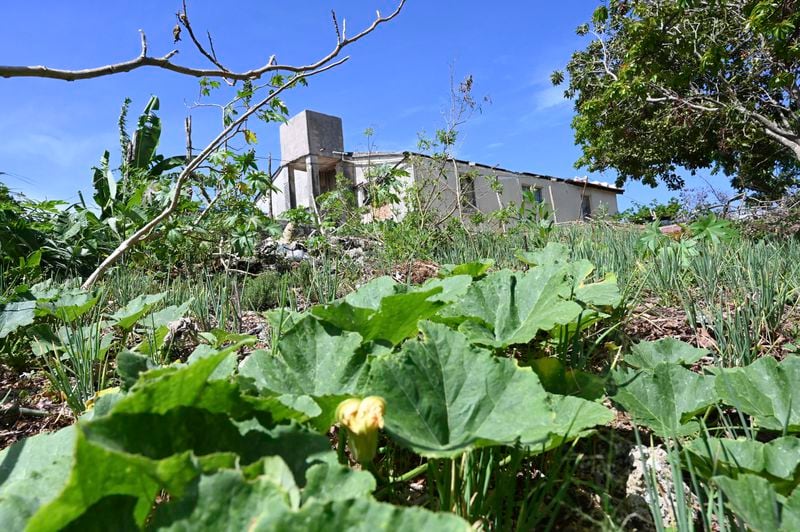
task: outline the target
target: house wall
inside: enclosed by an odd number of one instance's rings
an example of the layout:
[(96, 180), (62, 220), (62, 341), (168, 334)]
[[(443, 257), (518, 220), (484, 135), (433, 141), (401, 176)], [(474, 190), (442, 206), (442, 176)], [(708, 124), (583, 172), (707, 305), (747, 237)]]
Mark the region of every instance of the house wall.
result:
[[(523, 200), (523, 185), (532, 185), (542, 190), (542, 199), (555, 213), (555, 217), (558, 222), (581, 220), (581, 200), (584, 194), (589, 196), (592, 214), (604, 207), (610, 215), (618, 212), (616, 192), (591, 186), (582, 186), (558, 180), (485, 167), (466, 163), (449, 161), (445, 164), (425, 158), (420, 158), (412, 161), (414, 172), (414, 181), (428, 190), (433, 204), (441, 213), (458, 212), (456, 193), (457, 174), (463, 176), (471, 174), (475, 175), (474, 181), (476, 206), (479, 211), (486, 214), (512, 204), (519, 206)], [(496, 178), (501, 185), (499, 191), (493, 190), (492, 183)], [(435, 178), (441, 170), (445, 178), (440, 181)]]
[[(399, 178), (399, 185), (401, 200), (403, 199), (404, 193), (413, 182), (412, 167), (404, 162), (405, 157), (401, 154), (394, 154), (390, 155), (376, 155), (368, 157), (360, 157), (353, 161), (346, 162), (343, 167), (345, 176), (350, 178), (357, 188), (358, 205), (364, 205), (365, 196), (365, 187), (369, 179), (368, 175), (369, 169), (384, 166), (393, 167), (398, 164), (409, 173), (409, 176)], [(399, 204), (389, 206), (376, 215), (382, 219), (400, 219), (408, 212), (409, 208), (402, 200)], [(367, 215), (368, 220), (372, 215)]]
[[(445, 214), (459, 214), (456, 200), (457, 176), (474, 175), (475, 205), (478, 211), (487, 214), (512, 204), (519, 206), (523, 200), (523, 186), (531, 185), (542, 190), (542, 199), (551, 209), (557, 222), (581, 220), (581, 204), (583, 195), (589, 195), (592, 214), (604, 208), (608, 214), (618, 213), (617, 192), (590, 186), (584, 186), (553, 179), (518, 173), (459, 162), (434, 160), (430, 158), (411, 155), (408, 159), (399, 154), (355, 158), (341, 164), (342, 171), (357, 186), (359, 205), (363, 205), (365, 196), (364, 187), (368, 180), (368, 169), (372, 167), (401, 165), (410, 175), (400, 179), (401, 198), (412, 184), (421, 188), (420, 200), (425, 208)], [(284, 168), (276, 179), (276, 184), (280, 191), (273, 194), (273, 214), (277, 216), (290, 208), (288, 178), (290, 169)], [(311, 201), (312, 196), (306, 171), (294, 168), (296, 205), (312, 208)], [(388, 207), (375, 215), (383, 218), (401, 219), (412, 207), (402, 202)], [(492, 182), (496, 178), (500, 184), (500, 192), (493, 190)], [(467, 218), (474, 210), (462, 206), (462, 211)], [(445, 179), (436, 179), (441, 174)]]

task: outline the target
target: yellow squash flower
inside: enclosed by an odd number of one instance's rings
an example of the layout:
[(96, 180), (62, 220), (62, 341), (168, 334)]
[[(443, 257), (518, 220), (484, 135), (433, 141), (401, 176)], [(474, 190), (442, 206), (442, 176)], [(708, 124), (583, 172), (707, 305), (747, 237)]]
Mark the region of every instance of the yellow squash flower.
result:
[(346, 428), (351, 451), (358, 462), (364, 464), (372, 461), (376, 453), (378, 431), (384, 427), (384, 417), (386, 404), (383, 398), (375, 396), (371, 396), (362, 399), (351, 398), (341, 402), (337, 408), (336, 418), (340, 425)]

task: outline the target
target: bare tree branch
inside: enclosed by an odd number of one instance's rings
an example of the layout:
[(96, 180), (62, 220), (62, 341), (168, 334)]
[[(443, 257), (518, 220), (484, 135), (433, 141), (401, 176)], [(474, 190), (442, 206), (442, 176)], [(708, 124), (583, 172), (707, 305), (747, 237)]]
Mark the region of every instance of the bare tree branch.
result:
[(76, 70), (55, 69), (45, 66), (8, 66), (0, 65), (0, 77), (8, 78), (15, 77), (34, 77), (72, 81), (96, 78), (134, 70), (145, 67), (155, 67), (185, 75), (196, 77), (222, 78), (230, 80), (255, 80), (271, 72), (281, 71), (293, 73), (311, 72), (322, 67), (337, 57), (343, 48), (359, 40), (373, 31), (380, 25), (393, 19), (400, 13), (407, 0), (400, 0), (396, 9), (388, 16), (378, 16), (370, 26), (351, 38), (346, 38), (344, 22), (336, 45), (329, 53), (317, 61), (308, 65), (300, 66), (276, 63), (273, 55), (267, 63), (259, 68), (238, 72), (227, 71), (214, 61), (216, 69), (207, 69), (191, 67), (177, 64), (169, 60), (179, 52), (174, 50), (161, 57), (152, 57), (148, 55), (145, 35), (141, 30), (142, 49), (139, 56), (128, 61), (92, 68)]
[[(196, 37), (192, 28), (188, 15), (186, 0), (183, 0), (182, 5), (183, 11), (177, 14), (178, 21), (187, 31), (191, 39), (198, 51), (210, 61), (214, 65), (224, 72), (230, 72), (227, 68), (219, 62), (213, 48), (213, 42), (210, 33), (207, 33), (211, 50), (210, 54), (203, 46)], [(226, 80), (229, 84), (233, 84), (233, 81)]]

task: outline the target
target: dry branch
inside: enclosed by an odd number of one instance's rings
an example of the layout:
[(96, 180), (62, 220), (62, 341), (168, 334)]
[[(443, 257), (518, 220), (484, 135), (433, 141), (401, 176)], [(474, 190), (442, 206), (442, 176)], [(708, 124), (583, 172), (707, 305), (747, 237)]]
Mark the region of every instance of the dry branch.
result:
[[(205, 50), (190, 31), (190, 37), (203, 55), (211, 60), (215, 67), (210, 69), (190, 67), (171, 62), (171, 58), (177, 54), (179, 50), (173, 50), (161, 57), (153, 57), (148, 55), (145, 33), (140, 30), (141, 38), (141, 51), (139, 56), (128, 61), (92, 68), (76, 70), (55, 69), (45, 66), (8, 66), (0, 65), (0, 77), (34, 77), (72, 81), (95, 78), (134, 70), (145, 67), (155, 67), (185, 75), (196, 77), (222, 78), (235, 81), (254, 80), (259, 79), (267, 73), (279, 71), (294, 73), (310, 72), (319, 69), (337, 57), (343, 48), (359, 40), (370, 33), (381, 24), (390, 21), (398, 15), (407, 1), (400, 0), (396, 9), (388, 16), (378, 16), (370, 26), (351, 38), (346, 37), (344, 22), (340, 33), (337, 24), (335, 29), (337, 34), (336, 45), (329, 53), (317, 61), (304, 66), (300, 66), (276, 63), (274, 56), (270, 57), (265, 65), (251, 70), (237, 72), (227, 71), (214, 55)], [(188, 17), (178, 15), (180, 21), (186, 20), (184, 26), (189, 31)]]

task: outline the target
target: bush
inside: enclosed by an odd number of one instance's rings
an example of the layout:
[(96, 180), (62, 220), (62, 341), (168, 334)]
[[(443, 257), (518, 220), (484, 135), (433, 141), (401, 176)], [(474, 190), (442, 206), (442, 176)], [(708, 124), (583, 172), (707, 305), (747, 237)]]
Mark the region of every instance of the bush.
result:
[(244, 283), (241, 300), (243, 309), (255, 311), (263, 311), (277, 306), (279, 302), (281, 286), (281, 278), (280, 274), (274, 271), (266, 271), (253, 278), (248, 278)]

